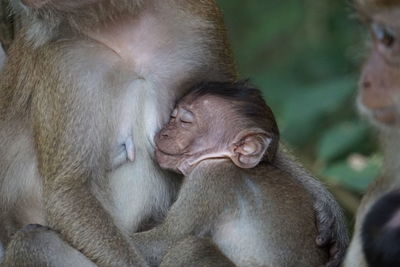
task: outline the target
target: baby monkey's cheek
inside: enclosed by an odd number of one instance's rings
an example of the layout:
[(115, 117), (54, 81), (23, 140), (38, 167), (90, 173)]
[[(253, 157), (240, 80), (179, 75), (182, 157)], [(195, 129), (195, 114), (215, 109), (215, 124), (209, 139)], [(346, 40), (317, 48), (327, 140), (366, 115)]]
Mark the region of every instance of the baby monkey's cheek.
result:
[(160, 166), (161, 168), (170, 170), (175, 171), (176, 171), (180, 161), (180, 157), (168, 155), (164, 153), (157, 149), (155, 152), (155, 156), (156, 160)]
[(183, 148), (182, 150), (182, 145), (177, 142), (175, 141), (177, 140), (169, 139), (162, 139), (164, 140), (159, 140), (156, 144), (158, 148), (158, 149), (167, 154), (175, 155), (182, 154)]

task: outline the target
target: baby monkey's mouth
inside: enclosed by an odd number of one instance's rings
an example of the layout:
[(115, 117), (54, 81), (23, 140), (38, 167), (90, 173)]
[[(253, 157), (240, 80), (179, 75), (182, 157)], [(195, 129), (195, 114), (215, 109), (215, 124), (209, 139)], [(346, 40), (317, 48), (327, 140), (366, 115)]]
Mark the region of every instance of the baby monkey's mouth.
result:
[(182, 155), (185, 153), (176, 153), (168, 152), (162, 149), (158, 146), (156, 144), (155, 151), (157, 153), (161, 153), (167, 156), (174, 157), (184, 156)]

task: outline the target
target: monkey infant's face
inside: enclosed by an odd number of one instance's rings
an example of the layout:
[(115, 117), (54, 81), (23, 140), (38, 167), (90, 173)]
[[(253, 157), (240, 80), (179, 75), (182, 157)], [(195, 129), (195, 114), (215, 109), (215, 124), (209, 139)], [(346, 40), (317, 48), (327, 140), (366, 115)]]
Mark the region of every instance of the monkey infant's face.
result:
[[(369, 23), (373, 44), (370, 55), (364, 66), (360, 81), (360, 90), (358, 100), (359, 107), (361, 112), (366, 115), (375, 123), (388, 129), (395, 127), (396, 128), (400, 127), (400, 12), (400, 8), (394, 7), (381, 7), (370, 10), (371, 8), (363, 3), (367, 1), (360, 1), (362, 13), (368, 17), (366, 19)], [(373, 3), (379, 1), (370, 1), (367, 3)]]
[(196, 97), (189, 95), (184, 98), (176, 107), (171, 116), (169, 123), (159, 132), (155, 138), (156, 148), (156, 159), (162, 168), (169, 169), (187, 175), (201, 162), (219, 159), (229, 159), (236, 165), (241, 168), (252, 168), (258, 165), (262, 160), (272, 140), (269, 133), (257, 127), (253, 127), (249, 128), (244, 121), (247, 121), (235, 108), (236, 103), (226, 100), (221, 97), (212, 96), (208, 95)]
[(172, 113), (168, 124), (157, 134), (155, 139), (156, 147), (156, 158), (161, 167), (182, 173), (186, 175), (200, 162), (206, 159), (215, 158), (224, 158), (228, 157), (228, 148), (227, 143), (226, 128), (228, 127), (227, 122), (222, 120), (223, 114), (229, 115), (229, 109), (224, 101), (208, 97), (202, 97), (194, 101), (189, 97), (185, 97), (176, 107)]

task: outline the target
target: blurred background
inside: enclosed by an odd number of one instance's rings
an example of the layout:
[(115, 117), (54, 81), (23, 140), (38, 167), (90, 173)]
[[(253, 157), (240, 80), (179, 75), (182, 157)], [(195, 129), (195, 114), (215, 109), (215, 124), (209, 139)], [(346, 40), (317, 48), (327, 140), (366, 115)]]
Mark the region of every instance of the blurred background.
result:
[(289, 146), (304, 165), (326, 184), (344, 208), (351, 224), (361, 196), (370, 182), (378, 176), (382, 162), (382, 156), (378, 150), (375, 134), (370, 126), (358, 116), (355, 104), (358, 76), (364, 53), (365, 42), (368, 38), (365, 28), (359, 23), (351, 6), (348, 1), (292, 0), (283, 1), (275, 0), (217, 0), (223, 10), (241, 77), (251, 79), (252, 83), (261, 88), (268, 103), (272, 107), (280, 127), (283, 142)]

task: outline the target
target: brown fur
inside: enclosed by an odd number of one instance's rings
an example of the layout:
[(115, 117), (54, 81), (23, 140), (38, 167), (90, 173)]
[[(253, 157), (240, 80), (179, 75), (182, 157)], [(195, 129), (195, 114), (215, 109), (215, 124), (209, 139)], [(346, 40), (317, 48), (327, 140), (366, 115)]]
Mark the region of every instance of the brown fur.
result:
[(361, 235), (361, 230), (365, 217), (374, 203), (382, 196), (391, 191), (400, 188), (399, 165), (399, 154), (400, 98), (400, 85), (398, 64), (400, 55), (398, 52), (400, 34), (399, 29), (399, 21), (400, 1), (390, 0), (386, 1), (382, 0), (373, 0), (363, 1), (361, 0), (357, 2), (363, 15), (367, 17), (367, 21), (372, 25), (376, 24), (391, 30), (389, 34), (394, 34), (395, 42), (387, 47), (387, 43), (381, 42), (372, 31), (373, 43), (369, 57), (364, 65), (360, 80), (360, 87), (358, 97), (358, 105), (361, 112), (364, 115), (380, 130), (380, 136), (385, 158), (382, 176), (369, 186), (364, 196), (357, 212), (354, 233), (346, 258), (344, 266), (349, 267), (367, 267), (366, 261), (362, 246)]
[[(38, 10), (20, 11), (21, 16), (27, 15), (29, 19), (24, 20), (24, 31), (20, 32), (9, 52), (9, 61), (1, 77), (0, 108), (2, 150), (0, 159), (2, 186), (2, 198), (1, 229), (11, 229), (0, 235), (4, 244), (8, 243), (12, 234), (19, 228), (30, 223), (46, 223), (61, 233), (67, 241), (99, 265), (118, 266), (143, 264), (125, 234), (136, 229), (123, 229), (113, 214), (113, 196), (105, 179), (108, 175), (105, 168), (110, 160), (110, 148), (114, 146), (109, 137), (116, 130), (107, 123), (114, 119), (112, 103), (129, 88), (125, 85), (136, 76), (128, 70), (121, 72), (125, 65), (108, 48), (85, 37), (83, 33), (95, 27), (101, 29), (104, 22), (117, 19), (121, 16), (137, 16), (141, 11), (140, 2), (130, 1), (100, 1), (94, 5), (74, 10), (55, 10), (57, 6), (45, 6)], [(197, 36), (200, 50), (208, 51), (208, 55), (196, 59), (196, 66), (187, 69), (187, 75), (181, 75), (163, 92), (157, 93), (164, 103), (163, 110), (167, 110), (179, 93), (179, 88), (207, 75), (216, 79), (232, 79), (235, 75), (230, 50), (226, 48), (221, 16), (213, 1), (202, 1), (197, 4), (183, 6), (177, 15), (191, 19), (198, 18), (198, 24), (190, 22), (187, 29), (191, 33), (197, 27), (206, 27)], [(157, 12), (156, 8), (173, 11), (181, 1), (147, 1), (153, 5), (150, 12)], [(21, 155), (29, 162), (6, 158), (13, 148), (19, 154), (32, 149), (34, 154)], [(38, 173), (20, 172), (22, 164), (29, 164), (33, 170), (37, 167)], [(22, 249), (17, 242), (7, 251), (12, 255)], [(138, 157), (136, 165), (144, 160), (151, 163), (151, 154), (146, 157)], [(155, 214), (161, 214), (163, 210), (156, 210), (169, 202), (149, 209)], [(88, 73), (76, 71), (76, 62)], [(59, 22), (52, 29), (46, 28), (52, 22)], [(169, 189), (173, 193), (173, 183), (167, 182)], [(109, 81), (97, 82), (108, 75)], [(19, 2), (14, 2), (14, 8), (18, 11)], [(13, 215), (13, 208), (22, 211)], [(134, 136), (138, 141), (146, 136)], [(208, 14), (206, 18), (201, 18), (202, 12)], [(132, 109), (140, 111), (133, 102)], [(28, 205), (18, 204), (25, 199)], [(146, 149), (139, 144), (137, 150)], [(204, 8), (210, 11), (195, 11)], [(162, 171), (156, 170), (159, 176)], [(185, 51), (179, 51), (185, 56)]]
[[(254, 169), (246, 170), (240, 169), (228, 161), (220, 160), (210, 160), (202, 163), (186, 178), (177, 200), (172, 206), (164, 223), (152, 230), (134, 235), (134, 239), (143, 253), (154, 264), (161, 260), (170, 246), (190, 234), (210, 236), (223, 252), (238, 266), (319, 266), (327, 262), (327, 254), (315, 244), (315, 237), (317, 230), (313, 223), (314, 217), (311, 199), (306, 191), (284, 171), (271, 166), (260, 165)], [(252, 221), (255, 228), (259, 229), (255, 236), (251, 236), (247, 220)], [(244, 221), (242, 225), (235, 225), (236, 221), (232, 218)], [(254, 187), (249, 187), (247, 182), (252, 183)], [(185, 254), (185, 250), (180, 252), (181, 256)], [(256, 241), (259, 237), (263, 242)]]
[(399, 1), (397, 0), (356, 0), (356, 3), (361, 7), (369, 7), (367, 8), (376, 7), (389, 7), (394, 6), (399, 4)]
[[(102, 0), (86, 6), (86, 1), (52, 1), (36, 9), (24, 7), (19, 0), (12, 0), (11, 4), (21, 22), (22, 28), (9, 51), (9, 59), (1, 76), (0, 103), (0, 239), (6, 246), (15, 232), (24, 225), (34, 223), (47, 224), (60, 233), (60, 237), (100, 266), (143, 264), (128, 236), (142, 227), (144, 222), (160, 220), (175, 197), (177, 177), (159, 169), (152, 160), (152, 135), (165, 122), (174, 102), (189, 86), (202, 80), (235, 80), (236, 73), (221, 14), (214, 0), (171, 0), (125, 1)], [(336, 241), (343, 249), (347, 240), (343, 232), (344, 226), (340, 209), (330, 195), (305, 172), (283, 154), (281, 164), (289, 166), (294, 175), (312, 195), (320, 229), (326, 243)], [(126, 162), (112, 170), (112, 151), (120, 145), (119, 137), (124, 138), (126, 133), (133, 134), (136, 152), (135, 163)], [(13, 264), (13, 255), (27, 255), (23, 252), (32, 242), (25, 243), (23, 238), (12, 242), (6, 256), (8, 266)], [(129, 52), (123, 56), (118, 55), (119, 41), (138, 36)], [(113, 34), (122, 33), (118, 29), (132, 30), (118, 40)], [(59, 258), (51, 258), (52, 254), (45, 257), (56, 265)]]
[[(258, 90), (239, 83), (206, 83), (191, 92), (178, 103), (169, 122), (156, 137), (156, 158), (160, 165), (171, 170), (181, 171), (186, 175), (177, 200), (172, 206), (164, 222), (159, 226), (147, 232), (135, 234), (133, 238), (151, 265), (158, 265), (169, 248), (191, 235), (211, 238), (223, 253), (237, 266), (319, 266), (327, 261), (327, 253), (315, 245), (316, 227), (311, 198), (302, 185), (298, 184), (285, 170), (276, 168), (273, 159), (277, 150), (267, 150), (268, 146), (275, 147), (279, 140), (279, 132), (272, 112), (263, 100)], [(182, 249), (181, 256), (187, 252)]]

